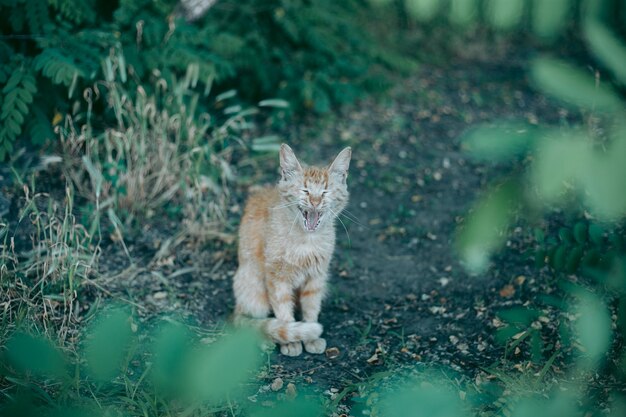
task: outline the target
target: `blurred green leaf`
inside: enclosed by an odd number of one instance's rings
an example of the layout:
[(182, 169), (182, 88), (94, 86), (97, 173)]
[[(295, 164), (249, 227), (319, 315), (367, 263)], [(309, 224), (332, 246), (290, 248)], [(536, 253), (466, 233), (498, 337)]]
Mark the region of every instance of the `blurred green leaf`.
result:
[(170, 393), (175, 394), (177, 389), (182, 388), (179, 382), (182, 377), (181, 372), (191, 350), (192, 335), (188, 328), (182, 325), (174, 323), (167, 323), (159, 329), (156, 335), (153, 349), (154, 355), (154, 366), (152, 375), (156, 385), (161, 388)]
[(559, 237), (561, 241), (568, 244), (573, 242), (574, 238), (572, 232), (569, 228), (565, 227), (561, 227), (558, 232)]
[(513, 217), (515, 209), (518, 207), (521, 190), (519, 184), (513, 181), (509, 181), (494, 190), (481, 200), (467, 218), (465, 226), (461, 231), (458, 238), (458, 244), (462, 259), (470, 271), (477, 273), (484, 271), (487, 267), (489, 258), (494, 250), (496, 250), (505, 238), (505, 232)]
[(216, 403), (237, 397), (243, 389), (241, 384), (246, 381), (259, 366), (262, 359), (259, 348), (261, 341), (260, 334), (250, 329), (240, 329), (233, 333), (226, 336), (209, 347), (198, 348), (190, 357), (188, 362), (187, 375), (183, 379), (188, 387), (188, 392), (194, 399)]
[(439, 10), (441, 3), (439, 0), (405, 0), (405, 6), (407, 11), (409, 15), (421, 21), (428, 21), (433, 19)]
[(610, 312), (604, 303), (597, 295), (587, 292), (579, 294), (579, 298), (578, 309), (579, 317), (576, 323), (576, 327), (579, 340), (585, 351), (585, 356), (589, 361), (589, 365), (597, 365), (598, 361), (606, 354), (610, 345), (612, 337), (611, 322)]
[(488, 20), (496, 29), (504, 30), (508, 30), (512, 29), (518, 25), (522, 17), (524, 10), (524, 6), (525, 0), (487, 0), (485, 4), (485, 13)]
[(609, 69), (621, 84), (626, 85), (626, 46), (603, 24), (594, 20), (590, 20), (585, 23), (584, 29), (585, 35), (591, 47), (591, 50), (601, 63)]
[(570, 274), (576, 272), (582, 260), (584, 251), (582, 247), (576, 246), (570, 250), (567, 254), (566, 262), (565, 267), (565, 271)]
[(586, 223), (582, 221), (580, 221), (575, 224), (573, 234), (576, 241), (578, 243), (582, 245), (586, 243), (587, 239), (588, 227)]
[(551, 399), (540, 398), (523, 398), (516, 405), (511, 413), (511, 417), (545, 417), (566, 416), (571, 417), (582, 416), (581, 412), (577, 407), (577, 400), (566, 394), (561, 394)]
[(100, 406), (96, 403), (94, 403), (89, 406), (80, 407), (76, 406), (56, 407), (44, 416), (49, 417), (97, 417), (101, 416), (105, 417), (122, 416), (119, 411), (115, 412), (114, 409), (102, 410)]
[(599, 225), (595, 223), (591, 223), (589, 227), (589, 235), (590, 241), (594, 244), (598, 246), (602, 245), (604, 241), (604, 236), (605, 232), (604, 228)]
[(532, 146), (537, 135), (537, 129), (525, 123), (517, 123), (514, 122), (502, 124), (497, 126), (480, 126), (468, 132), (462, 139), (462, 145), (472, 157), (481, 160), (497, 162), (510, 161), (513, 157), (521, 155), (527, 152)]
[(570, 190), (572, 182), (577, 180), (585, 166), (589, 164), (591, 150), (588, 139), (578, 131), (567, 131), (565, 132), (557, 132), (547, 135), (538, 143), (535, 155), (535, 162), (531, 169), (531, 177), (538, 190), (539, 197), (546, 203), (552, 203), (562, 198), (565, 192)]
[(590, 207), (602, 220), (614, 220), (622, 218), (626, 215), (626, 172), (626, 123), (620, 120), (613, 129), (611, 133), (612, 141), (606, 151), (596, 153), (587, 175), (581, 181), (587, 193)]
[(59, 379), (63, 379), (68, 377), (66, 369), (66, 360), (60, 351), (54, 346), (50, 340), (41, 337), (37, 337), (24, 333), (18, 332), (13, 334), (6, 344), (6, 352), (8, 361), (14, 368), (20, 372), (33, 375), (39, 377), (51, 377)]
[(268, 135), (263, 137), (253, 138), (251, 146), (252, 150), (258, 152), (278, 152), (280, 149), (280, 137), (276, 135)]
[(472, 23), (475, 21), (478, 14), (478, 0), (451, 0), (450, 9), (450, 14), (449, 18), (452, 23), (459, 25), (467, 25)]
[(439, 382), (434, 378), (430, 377), (427, 382), (417, 382), (403, 384), (404, 387), (382, 399), (380, 405), (380, 417), (461, 417), (467, 415), (459, 399), (459, 393)]
[(532, 28), (536, 35), (547, 39), (551, 39), (555, 38), (563, 32), (573, 9), (572, 0), (533, 0), (531, 7), (531, 16)]
[(392, 3), (394, 1), (392, 0), (368, 0), (368, 2), (374, 6), (380, 7), (381, 6), (386, 6)]
[(580, 13), (580, 17), (583, 21), (587, 20), (606, 21), (613, 8), (611, 0), (581, 0), (579, 7)]
[(91, 328), (87, 333), (87, 340), (85, 341), (84, 356), (87, 362), (87, 370), (90, 376), (96, 380), (102, 382), (110, 381), (119, 374), (126, 358), (126, 355), (132, 341), (133, 333), (131, 329), (131, 317), (127, 310), (121, 308), (117, 308), (102, 313), (96, 318), (94, 323)]
[(251, 417), (317, 417), (325, 415), (320, 403), (306, 398), (297, 398), (294, 400), (279, 403), (277, 406), (271, 408), (260, 406), (251, 413)]
[(621, 101), (614, 91), (609, 87), (596, 81), (592, 74), (588, 73), (556, 59), (544, 57), (535, 59), (531, 65), (531, 77), (538, 88), (547, 94), (568, 104), (590, 110), (615, 111), (623, 108)]
[(591, 146), (591, 140), (584, 132), (569, 130), (545, 137), (537, 146), (536, 157), (531, 172), (531, 180), (537, 186), (538, 196), (544, 203), (556, 203), (573, 190), (583, 197), (590, 210), (602, 220), (616, 220), (626, 215), (626, 195), (623, 191), (626, 187), (626, 165), (623, 160), (626, 153), (626, 132), (619, 131), (610, 147), (607, 151), (594, 151)]
[(508, 323), (517, 324), (522, 324), (528, 326), (539, 317), (540, 313), (536, 310), (522, 307), (515, 307), (500, 311), (497, 314), (499, 318)]

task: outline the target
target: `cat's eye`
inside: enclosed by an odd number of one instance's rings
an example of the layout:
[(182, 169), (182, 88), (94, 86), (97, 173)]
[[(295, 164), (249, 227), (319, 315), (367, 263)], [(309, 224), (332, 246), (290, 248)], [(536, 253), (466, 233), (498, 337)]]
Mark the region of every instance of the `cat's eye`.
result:
[(308, 195), (309, 194), (309, 190), (307, 189), (302, 189), (301, 191)]
[(326, 195), (328, 192), (327, 190), (323, 190), (322, 192), (322, 196)]

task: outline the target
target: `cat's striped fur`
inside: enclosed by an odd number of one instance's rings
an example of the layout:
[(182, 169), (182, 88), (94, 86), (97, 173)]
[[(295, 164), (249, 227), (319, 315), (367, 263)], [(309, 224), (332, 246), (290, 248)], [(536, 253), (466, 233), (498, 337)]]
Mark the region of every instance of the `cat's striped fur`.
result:
[[(281, 177), (277, 186), (263, 189), (251, 195), (247, 202), (239, 231), (239, 267), (233, 279), (233, 287), (236, 300), (235, 322), (252, 324), (260, 328), (270, 338), (281, 345), (281, 352), (286, 355), (295, 356), (302, 352), (302, 344), (309, 353), (323, 353), (327, 344), (321, 336), (323, 329), (317, 320), (326, 288), (328, 268), (335, 246), (335, 219), (347, 205), (348, 195), (346, 181), (351, 155), (351, 148), (343, 149), (329, 167), (302, 167), (289, 145), (283, 144), (280, 150)], [(299, 307), (303, 321), (296, 321), (295, 312)]]

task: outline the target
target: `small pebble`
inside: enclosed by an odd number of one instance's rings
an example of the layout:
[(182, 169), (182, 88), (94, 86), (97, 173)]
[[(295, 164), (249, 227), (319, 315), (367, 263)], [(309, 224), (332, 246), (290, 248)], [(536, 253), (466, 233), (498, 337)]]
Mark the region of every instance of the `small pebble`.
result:
[(282, 380), (283, 379), (279, 377), (275, 379), (274, 380), (270, 386), (272, 391), (278, 391), (282, 389), (284, 384), (284, 381)]
[(325, 353), (327, 358), (332, 359), (334, 359), (340, 356), (340, 350), (336, 347), (331, 347), (327, 349)]
[(286, 397), (290, 399), (292, 399), (296, 397), (297, 396), (297, 392), (296, 387), (293, 383), (289, 383), (287, 386), (285, 393)]

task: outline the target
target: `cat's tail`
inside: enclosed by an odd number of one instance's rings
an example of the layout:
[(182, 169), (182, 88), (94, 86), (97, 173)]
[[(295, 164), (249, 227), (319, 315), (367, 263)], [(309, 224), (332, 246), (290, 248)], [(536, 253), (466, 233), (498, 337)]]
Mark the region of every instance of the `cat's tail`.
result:
[(304, 322), (300, 321), (292, 322), (287, 322), (274, 318), (253, 318), (237, 315), (234, 319), (235, 325), (242, 325), (256, 328), (262, 332), (265, 336), (277, 343), (283, 344), (297, 342), (306, 342), (315, 340), (319, 338), (323, 331), (323, 326), (318, 323)]

